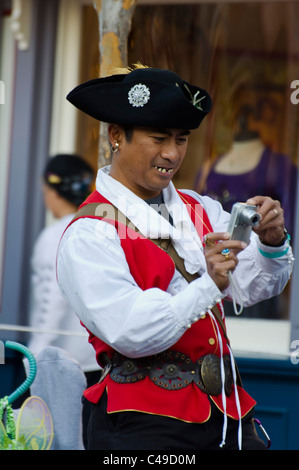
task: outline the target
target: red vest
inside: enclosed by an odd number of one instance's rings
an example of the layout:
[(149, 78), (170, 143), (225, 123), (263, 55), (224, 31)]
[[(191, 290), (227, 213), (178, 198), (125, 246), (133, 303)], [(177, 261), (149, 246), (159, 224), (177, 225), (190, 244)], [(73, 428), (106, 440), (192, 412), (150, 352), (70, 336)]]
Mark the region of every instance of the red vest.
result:
[[(126, 384), (120, 384), (113, 381), (108, 374), (102, 382), (86, 390), (84, 394), (89, 401), (97, 403), (106, 388), (108, 399), (107, 412), (132, 410), (168, 416), (191, 422), (204, 422), (210, 418), (210, 403), (207, 395), (203, 392), (193, 383), (182, 389), (176, 390), (165, 390), (154, 384), (148, 377), (136, 383)], [(175, 271), (174, 262), (168, 255), (148, 239), (136, 233), (132, 236), (131, 229), (116, 221), (111, 221), (120, 235), (120, 241), (126, 257), (131, 273), (139, 287), (143, 290), (155, 287), (166, 291)], [(219, 340), (215, 325), (207, 313), (206, 316), (194, 323), (172, 347), (171, 350), (178, 351), (187, 355), (194, 361), (207, 354), (215, 354), (220, 356)], [(192, 197), (179, 193), (188, 210), (190, 216), (201, 236), (208, 232), (212, 232), (212, 228), (205, 212), (201, 206), (200, 214), (197, 209), (199, 205)], [(98, 362), (101, 353), (106, 351), (109, 356), (114, 352), (112, 348), (89, 332), (89, 340), (95, 349)], [(243, 388), (238, 387), (239, 397), (242, 417), (256, 404)], [(226, 413), (230, 416), (238, 420), (238, 414), (235, 399), (235, 390), (226, 399)], [(95, 202), (102, 202), (109, 203), (100, 193), (94, 191), (81, 206)], [(223, 347), (223, 354), (228, 354), (229, 350), (220, 325), (219, 330), (221, 335)], [(210, 397), (223, 412), (222, 396)], [(201, 221), (200, 229), (198, 223), (199, 217)]]

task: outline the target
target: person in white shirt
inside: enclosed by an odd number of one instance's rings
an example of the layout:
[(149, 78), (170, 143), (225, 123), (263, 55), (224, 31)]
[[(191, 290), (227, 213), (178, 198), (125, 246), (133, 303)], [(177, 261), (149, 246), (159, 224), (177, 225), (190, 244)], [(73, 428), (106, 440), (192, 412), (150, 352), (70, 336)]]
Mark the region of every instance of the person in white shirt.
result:
[[(62, 349), (78, 362), (86, 377), (87, 382), (90, 386), (98, 380), (100, 368), (95, 358), (93, 349), (86, 339), (86, 332), (68, 301), (63, 296), (57, 282), (56, 275), (56, 264), (57, 250), (62, 234), (72, 219), (79, 206), (91, 191), (94, 180), (94, 172), (90, 165), (79, 156), (71, 154), (58, 154), (50, 158), (45, 167), (42, 177), (43, 191), (45, 206), (53, 217), (53, 223), (48, 224), (40, 233), (35, 243), (31, 259), (31, 305), (29, 319), (29, 326), (33, 329), (28, 342), (28, 347), (36, 356), (48, 346), (55, 346)], [(86, 425), (83, 431), (86, 432)]]
[[(225, 330), (222, 298), (232, 298), (231, 273), (243, 296), (245, 306), (281, 293), (291, 274), (293, 262), (292, 250), (284, 230), (283, 210), (279, 202), (267, 197), (254, 196), (247, 204), (257, 205), (261, 220), (248, 245), (238, 240), (231, 240), (226, 232), (229, 216), (216, 201), (187, 190), (177, 191), (171, 181), (186, 155), (189, 131), (198, 127), (211, 108), (211, 99), (206, 91), (184, 81), (173, 72), (141, 67), (128, 72), (90, 81), (75, 88), (68, 96), (69, 101), (86, 113), (109, 124), (108, 132), (112, 150), (112, 165), (99, 169), (96, 181), (96, 189), (86, 201), (61, 240), (58, 255), (57, 274), (60, 287), (89, 333), (98, 361), (105, 369), (101, 382), (85, 392), (86, 399), (93, 403), (89, 432), (89, 449), (147, 449), (154, 450), (235, 448), (254, 449), (265, 448), (252, 426), (252, 414), (255, 402), (244, 390), (238, 376)], [(183, 262), (182, 271), (169, 255), (149, 239), (168, 240)]]
[[(56, 279), (56, 259), (59, 242), (64, 231), (72, 219), (80, 204), (90, 193), (94, 179), (93, 170), (87, 162), (75, 155), (60, 154), (50, 158), (46, 165), (43, 175), (43, 190), (45, 205), (54, 218), (54, 222), (46, 226), (39, 235), (34, 246), (31, 262), (32, 274), (32, 307), (30, 313), (29, 323), (31, 327), (54, 333), (32, 333), (28, 346), (33, 353), (37, 354), (48, 345), (57, 346), (69, 352), (71, 356), (79, 362), (83, 371), (92, 371), (99, 368), (95, 360), (92, 347), (87, 343), (84, 337), (85, 331), (70, 305), (62, 295)], [(67, 332), (77, 332), (78, 336), (67, 335)], [(65, 331), (66, 335), (58, 333)]]

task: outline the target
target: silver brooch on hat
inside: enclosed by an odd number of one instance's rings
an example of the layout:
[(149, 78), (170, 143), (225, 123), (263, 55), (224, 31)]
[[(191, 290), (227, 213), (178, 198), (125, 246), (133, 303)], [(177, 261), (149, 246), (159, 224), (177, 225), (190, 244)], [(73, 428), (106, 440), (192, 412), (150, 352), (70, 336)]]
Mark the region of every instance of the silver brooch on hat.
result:
[(150, 97), (150, 91), (148, 87), (145, 85), (140, 83), (135, 85), (129, 90), (128, 97), (129, 103), (134, 107), (142, 107), (149, 101)]

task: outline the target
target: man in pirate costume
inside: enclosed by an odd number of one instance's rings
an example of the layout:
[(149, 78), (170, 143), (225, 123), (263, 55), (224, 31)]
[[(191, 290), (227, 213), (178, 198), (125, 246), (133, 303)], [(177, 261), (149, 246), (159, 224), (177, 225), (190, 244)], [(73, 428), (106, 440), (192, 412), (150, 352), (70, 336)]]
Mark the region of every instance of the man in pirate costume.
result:
[(85, 398), (93, 404), (89, 428), (89, 449), (194, 450), (209, 449), (263, 449), (266, 445), (257, 437), (252, 420), (255, 402), (242, 387), (226, 334), (222, 299), (232, 297), (228, 272), (232, 273), (243, 296), (244, 306), (281, 293), (291, 274), (293, 261), (291, 247), (285, 234), (283, 211), (279, 202), (266, 197), (253, 197), (249, 203), (258, 205), (261, 220), (247, 247), (243, 242), (230, 240), (226, 232), (229, 216), (218, 203), (189, 190), (176, 190), (171, 180), (178, 170), (186, 154), (189, 132), (197, 128), (211, 108), (211, 99), (205, 90), (187, 83), (174, 73), (166, 70), (140, 67), (104, 78), (92, 80), (77, 87), (68, 96), (68, 100), (85, 113), (108, 124), (108, 132), (112, 150), (112, 164), (97, 171), (96, 189), (83, 205), (62, 238), (57, 259), (58, 282), (88, 332), (98, 361), (104, 371), (100, 383), (85, 391)]

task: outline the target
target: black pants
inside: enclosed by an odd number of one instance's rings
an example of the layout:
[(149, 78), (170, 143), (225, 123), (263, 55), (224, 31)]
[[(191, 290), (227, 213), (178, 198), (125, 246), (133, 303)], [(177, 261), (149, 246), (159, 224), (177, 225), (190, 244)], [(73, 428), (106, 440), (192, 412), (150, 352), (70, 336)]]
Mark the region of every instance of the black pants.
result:
[[(83, 443), (86, 450), (87, 447), (87, 432), (88, 424), (91, 412), (91, 403), (86, 400), (83, 397), (83, 414), (82, 418), (83, 424)], [(97, 383), (100, 379), (102, 372), (101, 370), (96, 370), (98, 371), (94, 371), (86, 372), (85, 375), (87, 383), (87, 388), (91, 387), (92, 386)]]
[[(108, 414), (106, 411), (107, 399), (106, 393), (97, 404), (92, 406), (91, 414), (88, 429), (88, 450), (210, 450), (220, 450), (219, 444), (222, 442), (223, 415), (212, 402), (211, 418), (205, 423), (186, 423), (176, 419), (137, 412), (121, 412)], [(257, 435), (252, 419), (253, 411), (242, 420), (242, 433), (243, 439), (242, 450), (265, 450), (266, 446)], [(228, 419), (226, 443), (223, 449), (238, 450), (238, 420)]]

